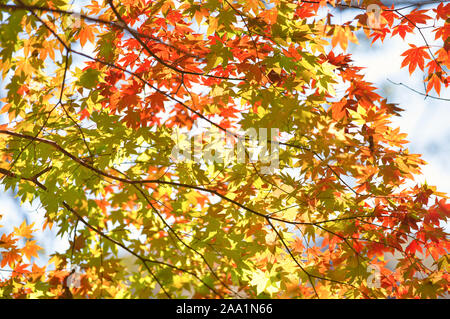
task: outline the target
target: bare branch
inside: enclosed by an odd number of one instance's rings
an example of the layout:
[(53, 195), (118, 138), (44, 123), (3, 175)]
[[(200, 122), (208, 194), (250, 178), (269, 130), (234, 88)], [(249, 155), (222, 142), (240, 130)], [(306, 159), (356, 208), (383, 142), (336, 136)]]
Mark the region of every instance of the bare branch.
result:
[(426, 94), (408, 86), (403, 83), (399, 82), (399, 83), (391, 81), (390, 79), (387, 79), (390, 83), (398, 86), (402, 86), (414, 92), (423, 96), (425, 96), (425, 98), (429, 97), (430, 98), (438, 100), (446, 101), (450, 101), (450, 99), (449, 98), (445, 98), (433, 96)]

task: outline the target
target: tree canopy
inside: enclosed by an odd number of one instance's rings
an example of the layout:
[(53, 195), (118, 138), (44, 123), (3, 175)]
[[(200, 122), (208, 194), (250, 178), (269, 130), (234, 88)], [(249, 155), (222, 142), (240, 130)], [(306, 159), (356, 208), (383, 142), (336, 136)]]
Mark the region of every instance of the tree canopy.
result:
[[(24, 222), (10, 233), (3, 232), (0, 238), (1, 268), (9, 274), (0, 278), (0, 296), (7, 298), (178, 298), (184, 297), (211, 298), (437, 298), (448, 292), (448, 242), (445, 227), (450, 211), (446, 196), (431, 185), (414, 182), (424, 163), (419, 155), (408, 152), (406, 135), (390, 123), (407, 105), (395, 105), (368, 81), (346, 48), (363, 36), (380, 45), (387, 36), (403, 41), (408, 34), (417, 34), (420, 40), (403, 53), (400, 67), (424, 74), (424, 95), (438, 98), (449, 84), (450, 3), (435, 1), (426, 4), (372, 1), (212, 0), (82, 0), (76, 8), (65, 0), (1, 0), (0, 5), (0, 69), (3, 77), (1, 113), (9, 120), (0, 127), (0, 177), (4, 190), (13, 189), (22, 202), (39, 201), (46, 219), (43, 225)], [(42, 267), (35, 233), (56, 227), (58, 238), (69, 238), (69, 249), (53, 253)], [(334, 19), (328, 8), (336, 7), (354, 12), (348, 20)], [(79, 275), (77, 285), (67, 283), (75, 272)], [(432, 39), (425, 37), (424, 28), (431, 29)]]

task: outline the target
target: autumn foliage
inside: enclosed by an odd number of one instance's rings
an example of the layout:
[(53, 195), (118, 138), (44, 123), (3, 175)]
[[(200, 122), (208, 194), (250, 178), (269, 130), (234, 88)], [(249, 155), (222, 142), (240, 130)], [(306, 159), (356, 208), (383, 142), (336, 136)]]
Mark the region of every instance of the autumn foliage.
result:
[[(424, 73), (424, 94), (439, 97), (449, 84), (450, 3), (436, 1), (423, 7), (398, 3), (388, 7), (377, 1), (350, 1), (218, 0), (103, 0), (82, 1), (73, 9), (66, 0), (0, 0), (0, 68), (3, 78), (0, 111), (8, 122), (0, 126), (0, 174), (2, 187), (15, 190), (22, 202), (39, 201), (46, 221), (42, 225), (22, 223), (10, 233), (0, 231), (0, 298), (177, 298), (183, 296), (205, 298), (437, 298), (448, 292), (448, 253), (450, 246), (444, 229), (450, 213), (446, 195), (430, 185), (414, 182), (424, 163), (419, 155), (408, 152), (406, 135), (390, 123), (408, 105), (396, 106), (365, 79), (361, 67), (354, 64), (347, 45), (364, 37), (380, 45), (389, 36), (404, 41), (410, 33), (419, 36), (402, 55), (401, 68)], [(279, 145), (279, 167), (270, 173), (264, 172), (261, 161), (223, 162), (174, 161), (175, 130), (195, 132), (213, 129), (230, 132), (236, 143), (250, 144), (250, 140), (240, 138), (240, 132), (253, 128), (277, 128), (280, 134), (268, 143)], [(67, 250), (53, 253), (49, 260), (38, 259), (42, 246), (33, 235), (50, 228), (56, 228), (58, 238), (69, 241)], [(367, 5), (376, 3), (382, 9), (378, 29), (368, 24)], [(350, 20), (334, 19), (328, 8), (338, 8), (355, 13)], [(66, 281), (75, 270), (81, 274), (78, 286), (70, 286)], [(431, 29), (432, 38), (424, 37), (424, 27)]]

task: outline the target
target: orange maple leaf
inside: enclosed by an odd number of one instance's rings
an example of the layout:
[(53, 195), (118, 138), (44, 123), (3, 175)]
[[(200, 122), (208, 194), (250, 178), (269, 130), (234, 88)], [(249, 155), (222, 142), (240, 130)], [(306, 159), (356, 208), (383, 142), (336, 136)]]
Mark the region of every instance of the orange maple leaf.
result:
[(27, 241), (25, 245), (21, 250), (23, 253), (27, 258), (29, 261), (31, 258), (32, 257), (38, 257), (38, 251), (43, 249), (41, 247), (37, 245), (35, 240), (33, 241)]
[(427, 94), (429, 92), (430, 92), (433, 87), (439, 96), (440, 93), (441, 85), (441, 81), (439, 77), (435, 74), (433, 74), (428, 82), (426, 89)]
[(21, 260), (21, 256), (18, 252), (18, 250), (14, 248), (14, 249), (9, 250), (11, 251), (2, 252), (2, 258), (1, 262), (0, 267), (5, 267), (3, 266), (9, 265), (12, 269), (14, 266), (15, 262)]
[(405, 56), (405, 58), (402, 63), (401, 66), (402, 68), (409, 64), (409, 73), (412, 74), (418, 65), (423, 72), (424, 68), (424, 59), (430, 59), (430, 58), (429, 54), (425, 51), (427, 48), (426, 46), (417, 47), (413, 44), (410, 44), (411, 48), (411, 49), (406, 50), (401, 56)]
[(86, 44), (87, 41), (94, 43), (95, 41), (95, 34), (97, 31), (97, 30), (94, 26), (84, 25), (83, 26), (79, 31), (78, 38), (80, 39), (80, 43), (82, 47)]
[(13, 234), (7, 234), (9, 235), (3, 234), (0, 239), (0, 248), (9, 249), (13, 248), (18, 239), (14, 238)]
[(13, 274), (19, 275), (22, 274), (27, 274), (31, 272), (25, 268), (31, 265), (27, 264), (18, 264), (14, 269)]

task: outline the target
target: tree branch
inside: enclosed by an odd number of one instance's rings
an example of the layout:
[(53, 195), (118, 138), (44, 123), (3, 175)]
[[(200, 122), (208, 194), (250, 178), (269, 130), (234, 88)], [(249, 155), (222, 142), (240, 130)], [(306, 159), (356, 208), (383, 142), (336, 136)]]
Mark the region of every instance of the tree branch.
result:
[(391, 84), (399, 86), (402, 86), (414, 92), (423, 96), (425, 96), (425, 98), (429, 97), (430, 98), (438, 100), (446, 101), (450, 101), (450, 98), (445, 98), (433, 96), (426, 94), (408, 86), (400, 82), (398, 83), (394, 82), (389, 79), (387, 79)]

